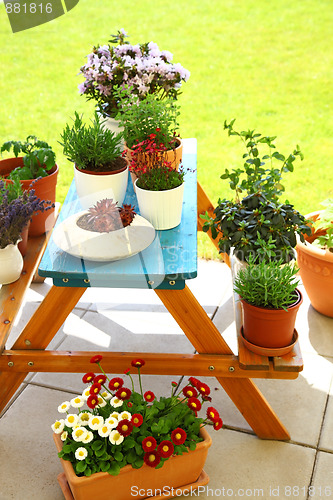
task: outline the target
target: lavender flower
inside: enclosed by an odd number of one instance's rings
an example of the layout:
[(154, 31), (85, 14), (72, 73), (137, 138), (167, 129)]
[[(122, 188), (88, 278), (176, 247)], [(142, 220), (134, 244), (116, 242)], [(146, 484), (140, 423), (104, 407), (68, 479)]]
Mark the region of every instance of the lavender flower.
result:
[[(11, 244), (16, 244), (19, 240), (23, 229), (28, 223), (35, 212), (47, 210), (54, 206), (50, 201), (40, 200), (35, 194), (35, 192), (32, 188), (28, 191), (22, 191), (19, 181), (5, 185), (4, 181), (0, 179), (0, 250)], [(38, 179), (31, 183), (32, 186)]]
[(117, 46), (105, 45), (94, 47), (92, 53), (87, 56), (87, 63), (80, 68), (80, 72), (86, 80), (79, 85), (79, 92), (89, 99), (96, 99), (100, 111), (114, 117), (117, 113), (117, 100), (115, 94), (117, 88), (122, 87), (126, 84), (132, 87), (132, 92), (142, 99), (148, 94), (156, 94), (161, 98), (168, 96), (176, 99), (179, 93), (182, 82), (186, 82), (191, 74), (179, 63), (173, 65), (171, 52), (165, 50), (161, 51), (156, 43), (152, 42), (141, 44), (132, 45), (125, 41), (126, 32), (122, 29), (109, 41)]

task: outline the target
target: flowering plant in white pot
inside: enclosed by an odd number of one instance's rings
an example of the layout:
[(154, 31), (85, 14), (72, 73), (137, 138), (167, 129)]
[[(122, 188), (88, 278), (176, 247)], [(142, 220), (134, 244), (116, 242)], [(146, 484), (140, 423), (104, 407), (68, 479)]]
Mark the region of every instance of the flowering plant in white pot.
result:
[(173, 55), (167, 50), (160, 50), (156, 43), (152, 42), (132, 45), (124, 39), (128, 36), (122, 28), (109, 40), (109, 44), (95, 46), (92, 52), (87, 56), (88, 62), (80, 68), (80, 72), (86, 80), (79, 85), (79, 91), (89, 99), (96, 100), (99, 111), (113, 118), (117, 113), (117, 101), (114, 91), (120, 86), (127, 85), (132, 87), (134, 93), (141, 98), (148, 94), (155, 94), (162, 98), (169, 96), (176, 99), (179, 93), (182, 82), (186, 82), (191, 73), (178, 63), (172, 63)]

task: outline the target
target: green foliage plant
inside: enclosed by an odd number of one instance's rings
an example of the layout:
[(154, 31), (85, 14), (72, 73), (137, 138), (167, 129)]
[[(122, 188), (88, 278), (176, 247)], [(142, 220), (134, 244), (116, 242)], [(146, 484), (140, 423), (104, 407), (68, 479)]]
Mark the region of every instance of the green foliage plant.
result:
[(202, 439), (199, 433), (200, 427), (211, 423), (215, 430), (219, 430), (224, 423), (215, 407), (207, 406), (205, 419), (196, 415), (205, 402), (211, 401), (209, 387), (194, 377), (190, 377), (187, 385), (179, 390), (177, 382), (171, 382), (171, 396), (157, 398), (153, 392), (143, 390), (140, 370), (146, 364), (144, 359), (133, 359), (130, 365), (138, 370), (140, 392), (135, 391), (134, 382), (129, 368), (125, 372), (129, 379), (130, 388), (125, 387), (123, 377), (108, 378), (101, 365), (102, 355), (95, 355), (90, 361), (97, 364), (102, 373), (96, 374), (90, 371), (83, 376), (83, 382), (89, 384), (83, 393), (59, 405), (58, 411), (65, 416), (52, 424), (52, 430), (62, 438), (63, 447), (58, 456), (72, 463), (75, 473), (79, 476), (88, 476), (101, 471), (117, 476), (122, 468), (129, 464), (136, 469), (141, 468), (144, 463), (153, 468), (159, 469), (173, 455), (181, 455), (195, 449), (197, 445)]
[(56, 159), (55, 154), (47, 142), (40, 140), (35, 136), (29, 135), (25, 141), (6, 141), (1, 147), (1, 154), (5, 151), (10, 152), (12, 150), (16, 158), (21, 153), (23, 153), (23, 167), (18, 167), (9, 174), (9, 178), (13, 180), (16, 176), (21, 180), (26, 180), (35, 179), (39, 177), (46, 177), (49, 171), (54, 167)]
[(118, 90), (118, 94), (120, 112), (116, 117), (124, 128), (124, 139), (128, 148), (132, 149), (133, 146), (146, 140), (153, 134), (155, 135), (155, 144), (162, 145), (168, 150), (173, 149), (179, 145), (177, 138), (179, 123), (178, 125), (179, 106), (174, 99), (167, 97), (161, 101), (154, 94), (148, 94), (141, 100), (131, 93), (129, 88)]
[(112, 132), (104, 126), (106, 120), (100, 117), (96, 111), (90, 125), (83, 123), (82, 115), (80, 115), (76, 111), (72, 126), (67, 124), (62, 133), (60, 145), (63, 147), (63, 151), (68, 160), (76, 164), (77, 168), (82, 170), (99, 171), (106, 171), (119, 168), (115, 163), (117, 159), (121, 159), (122, 151), (121, 140), (122, 142), (122, 133), (116, 134)]
[(248, 266), (238, 272), (234, 282), (234, 290), (245, 301), (254, 306), (276, 309), (282, 309), (287, 310), (287, 307), (296, 302), (297, 298), (297, 294), (296, 289), (298, 285), (298, 281), (296, 277), (298, 270), (297, 266), (283, 265), (283, 261), (267, 261), (261, 260), (257, 265), (252, 255), (248, 260)]
[(324, 231), (324, 234), (320, 235), (314, 240), (312, 244), (328, 250), (333, 253), (333, 199), (327, 199), (321, 203), (325, 208), (320, 214), (319, 218), (315, 221), (314, 226), (315, 231)]

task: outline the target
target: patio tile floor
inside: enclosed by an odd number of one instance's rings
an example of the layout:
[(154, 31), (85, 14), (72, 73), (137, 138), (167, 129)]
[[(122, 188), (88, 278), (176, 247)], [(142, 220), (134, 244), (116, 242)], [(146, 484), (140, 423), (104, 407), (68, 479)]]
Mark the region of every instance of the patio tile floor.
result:
[[(333, 497), (333, 319), (322, 316), (313, 309), (304, 292), (304, 301), (298, 314), (297, 325), (305, 367), (296, 380), (257, 380), (257, 384), (291, 434), (290, 442), (266, 441), (258, 439), (221, 387), (212, 379), (205, 380), (212, 388), (214, 405), (220, 410), (226, 428), (218, 432), (210, 431), (213, 441), (205, 467), (211, 481), (199, 494), (200, 499), (220, 497), (321, 499)], [(58, 417), (57, 408), (60, 402), (83, 390), (80, 374), (55, 374), (41, 373), (28, 375), (21, 387), (0, 418), (0, 500), (61, 500), (63, 496), (56, 479), (61, 469), (53, 443), (50, 425)], [(73, 312), (62, 326), (49, 347), (62, 350), (107, 350), (193, 352), (193, 348), (154, 293), (149, 290), (122, 290), (88, 289)], [(188, 285), (222, 333), (231, 347), (236, 351), (230, 272), (225, 264), (213, 261), (199, 261), (198, 278), (188, 281)], [(41, 284), (32, 284), (7, 344), (9, 348), (20, 331), (50, 287), (50, 281)], [(159, 394), (164, 393), (171, 377), (145, 376), (144, 383)], [(177, 496), (184, 499), (192, 496)]]

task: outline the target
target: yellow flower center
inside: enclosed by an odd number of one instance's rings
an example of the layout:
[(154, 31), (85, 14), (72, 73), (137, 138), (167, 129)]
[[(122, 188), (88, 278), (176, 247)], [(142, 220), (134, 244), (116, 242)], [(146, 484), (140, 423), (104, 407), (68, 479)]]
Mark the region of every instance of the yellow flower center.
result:
[(164, 445), (162, 449), (163, 449), (164, 453), (165, 452), (169, 451), (169, 446), (165, 445)]
[(79, 451), (79, 455), (82, 456), (84, 455), (84, 452), (83, 451)]
[(133, 420), (135, 424), (139, 422), (139, 419), (138, 418), (134, 418), (134, 420)]
[(147, 447), (151, 447), (152, 445), (152, 443), (148, 441), (146, 444)]
[(123, 391), (121, 394), (121, 397), (126, 397), (126, 392)]
[(105, 432), (103, 433), (107, 432), (108, 428), (107, 426), (103, 426), (102, 428), (102, 432)]
[(209, 413), (210, 417), (214, 418), (214, 416), (215, 416), (213, 412), (211, 412)]
[(63, 409), (67, 408), (67, 405), (65, 403), (60, 407)]
[(154, 456), (153, 454), (149, 456), (149, 461), (152, 462), (155, 460), (155, 454)]
[(194, 394), (193, 391), (189, 390), (188, 393), (188, 394), (191, 398)]
[(119, 387), (120, 386), (119, 382), (115, 382), (114, 385), (114, 387)]
[(81, 399), (80, 401), (80, 398), (76, 398), (74, 399), (75, 403), (80, 403)]
[(94, 424), (98, 424), (99, 422), (100, 421), (96, 418), (93, 418), (92, 421), (93, 426)]
[(77, 437), (81, 436), (84, 432), (83, 430), (79, 429), (77, 430), (76, 431), (76, 435)]
[(192, 407), (196, 407), (198, 405), (194, 402), (192, 402)]
[(72, 423), (74, 422), (74, 416), (69, 416), (68, 419), (69, 422)]
[(89, 415), (87, 414), (82, 414), (80, 417), (82, 421), (88, 421), (89, 419)]
[(114, 401), (115, 404), (118, 404), (120, 401), (117, 397)]
[(177, 440), (180, 440), (181, 438), (181, 434), (179, 433), (178, 432), (175, 436)]
[(56, 422), (55, 423), (55, 428), (58, 429), (61, 425), (62, 424), (58, 421)]
[(128, 426), (127, 425), (123, 425), (122, 428), (122, 429), (125, 433), (128, 429)]
[(120, 436), (121, 437), (119, 433), (115, 433), (114, 435), (114, 439), (116, 442), (119, 438), (120, 440)]

